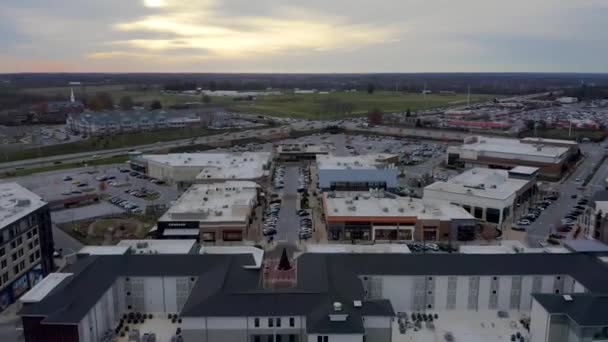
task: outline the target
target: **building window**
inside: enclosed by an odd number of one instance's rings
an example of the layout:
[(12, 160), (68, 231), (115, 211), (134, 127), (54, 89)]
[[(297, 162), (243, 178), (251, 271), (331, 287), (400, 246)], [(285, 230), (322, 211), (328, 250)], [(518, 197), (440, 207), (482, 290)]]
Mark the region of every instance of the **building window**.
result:
[(3, 269), (7, 267), (7, 262), (6, 260), (2, 260), (1, 263), (1, 268)]
[(259, 319), (260, 318), (255, 318), (254, 321), (254, 327), (259, 327), (260, 322)]
[(289, 342), (295, 342), (296, 335), (290, 334), (289, 337)]
[(490, 223), (496, 223), (496, 224), (500, 223), (500, 210), (493, 208), (487, 208), (486, 211), (486, 221)]
[(0, 257), (5, 255), (5, 248), (0, 248)]
[(18, 252), (18, 256), (21, 257), (25, 254), (24, 253), (23, 247), (22, 249), (19, 249)]
[(9, 276), (8, 272), (5, 272), (2, 276), (2, 278), (3, 282), (7, 282), (9, 278)]
[(317, 342), (323, 342), (323, 337), (321, 336), (317, 336)]
[(34, 254), (30, 254), (29, 257), (30, 264), (31, 263), (33, 263), (35, 259), (35, 255)]
[(14, 262), (17, 258), (17, 254), (15, 253), (14, 252), (11, 256), (11, 257)]
[(560, 292), (560, 290), (559, 289), (555, 289), (555, 294), (559, 294)]
[(14, 273), (16, 276), (19, 272), (19, 268), (18, 265), (15, 265), (13, 268)]
[(271, 318), (269, 318), (268, 321), (268, 327), (273, 327), (274, 325), (274, 320)]
[(323, 336), (323, 342), (328, 342), (328, 336)]
[(34, 245), (37, 245), (35, 246), (39, 245), (39, 240), (37, 239), (34, 240)]
[(290, 327), (294, 327), (295, 325), (295, 320), (292, 316), (290, 319), (289, 317), (289, 323)]
[(22, 244), (23, 240), (21, 236), (17, 238), (17, 244), (20, 245)]
[(38, 249), (35, 253), (36, 260), (37, 259), (41, 258), (40, 257), (40, 252)]
[(34, 247), (32, 242), (29, 242), (28, 245), (28, 249), (33, 249), (33, 247)]
[(19, 265), (21, 271), (25, 269), (25, 262), (23, 261), (21, 261)]
[(276, 321), (276, 327), (281, 327), (281, 318), (277, 318)]
[(483, 208), (479, 207), (475, 207), (474, 212), (474, 217), (478, 219), (483, 219)]
[(260, 336), (258, 335), (254, 335), (254, 342), (261, 342)]

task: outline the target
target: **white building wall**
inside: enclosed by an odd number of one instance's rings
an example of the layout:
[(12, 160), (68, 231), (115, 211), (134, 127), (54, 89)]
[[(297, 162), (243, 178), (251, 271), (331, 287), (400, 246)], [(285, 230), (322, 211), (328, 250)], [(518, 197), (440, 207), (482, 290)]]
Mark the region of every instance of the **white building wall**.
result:
[(381, 297), (390, 300), (396, 312), (400, 311), (407, 312), (413, 307), (413, 300), (414, 280), (414, 276), (382, 276), (382, 290)]
[(163, 277), (164, 301), (165, 308), (164, 312), (178, 312), (177, 297), (177, 278), (173, 277)]
[(573, 292), (576, 293), (582, 293), (586, 292), (586, 290), (584, 286), (580, 283), (577, 281), (576, 280), (574, 284), (574, 288)]
[(491, 283), (491, 278), (493, 277), (486, 276), (482, 276), (480, 277), (479, 286), (478, 309), (479, 310), (487, 310), (489, 307), (489, 298)]
[(468, 306), (469, 284), (469, 276), (457, 276), (457, 287), (456, 306), (456, 310), (467, 310)]
[(555, 276), (542, 276), (542, 282), (541, 293), (552, 293), (554, 292), (554, 288)]
[(398, 168), (388, 168), (384, 169), (342, 169), (338, 170), (326, 169), (318, 169), (319, 185), (322, 188), (329, 188), (332, 182), (386, 182), (388, 188), (394, 188), (398, 187)]
[(105, 331), (114, 327), (119, 317), (116, 316), (114, 312), (113, 301), (114, 303), (113, 294), (113, 290), (111, 286), (100, 298), (97, 302), (79, 323), (78, 328), (79, 337), (81, 341), (90, 342), (98, 341)]
[(447, 307), (448, 282), (448, 277), (444, 276), (439, 277), (435, 277), (434, 301), (434, 310), (445, 310)]
[(549, 319), (550, 317), (547, 311), (537, 302), (533, 301), (530, 317), (531, 317), (530, 330), (530, 342), (547, 342), (548, 336)]
[(145, 277), (144, 280), (144, 307), (146, 312), (165, 312), (164, 298), (163, 279), (162, 277)]
[(212, 330), (216, 329), (221, 330), (225, 329), (229, 330), (233, 330), (246, 329), (247, 327), (247, 317), (207, 317), (207, 329)]
[(206, 329), (206, 321), (204, 317), (182, 317), (182, 322), (181, 326), (183, 330), (202, 330)]
[(512, 287), (513, 276), (500, 276), (498, 279), (499, 283), (498, 298), (498, 310), (509, 310), (510, 308), (511, 293)]
[(533, 286), (533, 282), (534, 276), (522, 276), (522, 284), (520, 301), (520, 310), (527, 311), (531, 309), (532, 301), (532, 297), (531, 295)]
[(365, 328), (391, 328), (392, 324), (392, 318), (390, 317), (378, 316), (366, 316), (362, 319), (364, 319), (363, 323)]
[[(322, 336), (328, 336), (328, 342), (362, 342), (363, 340), (363, 335), (361, 334), (343, 334), (339, 335), (333, 334), (331, 335), (320, 335)], [(317, 334), (309, 334), (308, 337), (308, 342), (317, 342), (317, 338), (319, 335)]]

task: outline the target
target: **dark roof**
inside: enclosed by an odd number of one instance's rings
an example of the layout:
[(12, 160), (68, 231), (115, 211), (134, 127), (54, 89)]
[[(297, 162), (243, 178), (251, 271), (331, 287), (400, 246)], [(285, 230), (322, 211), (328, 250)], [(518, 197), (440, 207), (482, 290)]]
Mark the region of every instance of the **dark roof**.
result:
[(569, 239), (571, 240), (566, 240), (561, 243), (568, 249), (574, 252), (608, 252), (608, 246), (602, 242), (597, 240), (579, 239)]
[(598, 191), (594, 193), (593, 197), (593, 201), (595, 202), (599, 202), (608, 201), (608, 190), (601, 190), (603, 191)]
[(533, 298), (551, 314), (562, 314), (566, 315), (580, 326), (608, 326), (608, 295), (578, 294), (571, 294), (572, 301), (566, 301), (563, 295), (545, 294), (534, 294)]
[[(66, 279), (39, 303), (25, 305), (21, 315), (45, 316), (43, 323), (77, 324), (95, 304), (103, 293), (113, 284), (117, 277), (134, 276), (195, 276), (197, 280), (190, 295), (181, 312), (182, 316), (243, 316), (247, 315), (274, 316), (302, 315), (307, 317), (307, 331), (313, 333), (359, 333), (363, 330), (362, 316), (393, 316), (394, 312), (389, 300), (366, 300), (361, 277), (377, 275), (571, 275), (591, 292), (608, 293), (608, 270), (606, 265), (593, 255), (580, 253), (564, 254), (507, 254), (485, 255), (463, 254), (324, 254), (304, 253), (296, 260), (297, 286), (290, 288), (268, 289), (261, 286), (261, 270), (244, 268), (245, 265), (254, 265), (252, 255), (145, 255), (89, 256), (81, 260), (69, 269), (75, 275)], [(345, 322), (331, 321), (328, 316), (333, 312), (333, 302), (342, 303), (342, 313), (349, 315)], [(354, 300), (364, 300), (361, 308), (354, 306)]]

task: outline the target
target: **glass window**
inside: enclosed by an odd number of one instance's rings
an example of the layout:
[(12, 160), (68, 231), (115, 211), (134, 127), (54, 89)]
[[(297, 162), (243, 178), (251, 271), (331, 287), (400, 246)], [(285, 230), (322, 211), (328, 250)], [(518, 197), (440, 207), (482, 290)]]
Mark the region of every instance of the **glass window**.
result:
[(291, 317), (290, 319), (289, 317), (289, 323), (290, 327), (294, 327), (295, 325), (295, 318)]
[(328, 342), (328, 336), (323, 336), (323, 342)]
[(4, 248), (0, 248), (0, 256), (4, 256), (5, 254), (5, 249)]
[(259, 319), (260, 318), (255, 318), (254, 321), (254, 327), (259, 327), (260, 322)]
[(471, 213), (471, 206), (467, 205), (463, 205), (462, 208), (468, 212)]
[(483, 219), (483, 208), (479, 207), (475, 207), (474, 213), (474, 217), (478, 219)]
[(323, 342), (323, 340), (322, 336), (317, 336), (317, 342)]
[(276, 327), (281, 327), (281, 318), (277, 318), (276, 321)]
[(273, 327), (274, 325), (274, 320), (271, 318), (269, 318), (268, 321), (268, 327)]
[(492, 223), (497, 223), (497, 225), (500, 221), (500, 210), (493, 208), (487, 208), (486, 211), (486, 221)]

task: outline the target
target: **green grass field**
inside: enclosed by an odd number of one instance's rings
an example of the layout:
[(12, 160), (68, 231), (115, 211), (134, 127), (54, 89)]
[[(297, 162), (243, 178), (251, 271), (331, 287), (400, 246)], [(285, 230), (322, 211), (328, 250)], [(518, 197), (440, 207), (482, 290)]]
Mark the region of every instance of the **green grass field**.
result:
[[(324, 120), (363, 115), (373, 109), (377, 108), (383, 111), (405, 111), (408, 107), (411, 111), (466, 104), (467, 98), (466, 94), (459, 94), (454, 96), (431, 94), (425, 96), (419, 93), (401, 93), (385, 91), (377, 91), (372, 94), (362, 91), (352, 93), (348, 92), (337, 92), (326, 94), (291, 94), (287, 92), (283, 95), (277, 96), (260, 96), (254, 101), (235, 101), (230, 97), (212, 97), (209, 106), (223, 106), (235, 111), (266, 115)], [(125, 84), (126, 85), (90, 85), (83, 88), (79, 86), (73, 87), (77, 98), (82, 97), (84, 93), (93, 95), (99, 92), (108, 92), (114, 99), (116, 104), (122, 96), (131, 96), (135, 102), (147, 104), (156, 99), (160, 100), (164, 106), (202, 101), (200, 95), (191, 96), (172, 94), (162, 94), (158, 86), (149, 88), (144, 90), (137, 86)], [(70, 87), (52, 87), (50, 88), (31, 88), (23, 89), (24, 92), (53, 96), (59, 94), (67, 99), (70, 93)], [(470, 96), (472, 102), (487, 101), (497, 96), (474, 94)]]
[(0, 161), (4, 162), (51, 156), (74, 153), (85, 152), (93, 152), (102, 150), (126, 147), (164, 142), (203, 136), (218, 133), (218, 131), (198, 128), (184, 128), (182, 129), (168, 129), (156, 131), (130, 134), (116, 135), (109, 137), (93, 137), (89, 139), (70, 143), (54, 145), (8, 152), (0, 154)]
[[(431, 94), (426, 97), (418, 93), (399, 93), (382, 91), (371, 94), (364, 92), (348, 93), (344, 92), (325, 94), (306, 94), (259, 97), (254, 102), (239, 102), (228, 106), (238, 111), (260, 114), (290, 117), (316, 119), (322, 120), (364, 115), (371, 110), (377, 108), (383, 111), (405, 111), (409, 108), (413, 112), (418, 110), (466, 104), (467, 95), (444, 96)], [(471, 102), (478, 102), (493, 99), (494, 95), (471, 95)]]

